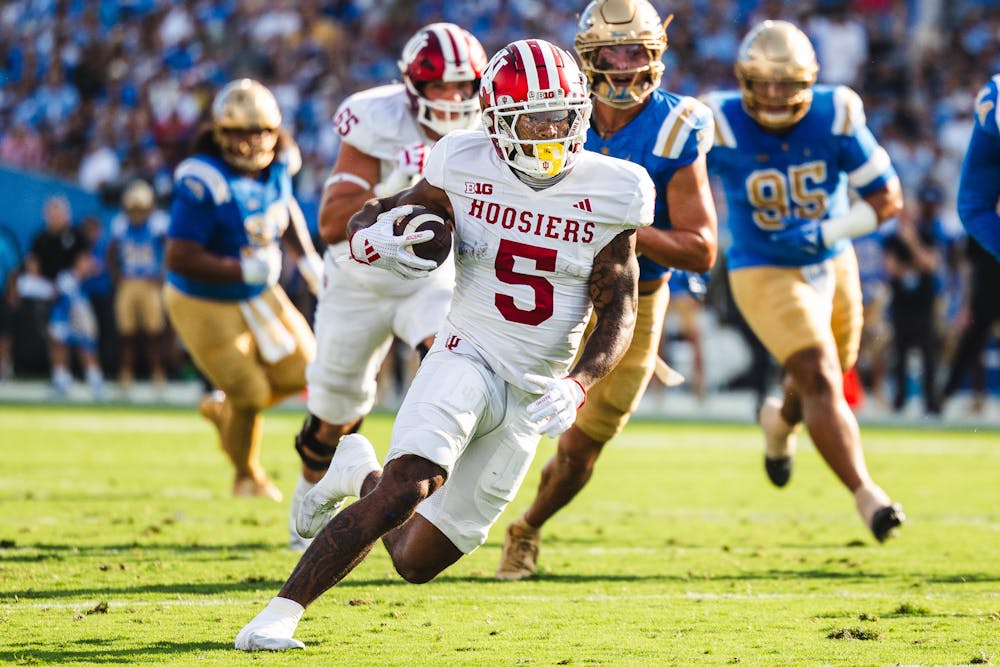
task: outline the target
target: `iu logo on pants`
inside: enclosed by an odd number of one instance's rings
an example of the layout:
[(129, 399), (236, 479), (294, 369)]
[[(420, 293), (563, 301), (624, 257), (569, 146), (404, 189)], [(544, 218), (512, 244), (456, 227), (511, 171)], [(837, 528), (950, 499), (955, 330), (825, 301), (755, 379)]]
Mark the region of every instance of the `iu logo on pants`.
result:
[(453, 350), (460, 344), (461, 340), (458, 336), (452, 335), (446, 340), (445, 347), (449, 350)]

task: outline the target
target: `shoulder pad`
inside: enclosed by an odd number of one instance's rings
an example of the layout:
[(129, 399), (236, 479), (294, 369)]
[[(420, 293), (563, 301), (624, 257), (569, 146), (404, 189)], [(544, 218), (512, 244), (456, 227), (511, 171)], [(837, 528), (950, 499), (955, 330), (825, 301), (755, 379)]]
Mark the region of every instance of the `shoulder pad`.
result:
[(979, 90), (975, 99), (975, 120), (978, 125), (991, 134), (995, 135), (1000, 133), (1000, 123), (998, 117), (997, 99), (1000, 86), (1000, 74), (993, 76), (990, 81)]
[(188, 158), (181, 162), (174, 172), (175, 192), (179, 194), (186, 194), (195, 201), (202, 202), (206, 201), (210, 198), (213, 203), (220, 205), (230, 200), (231, 195), (227, 179), (216, 167), (205, 161), (198, 158)]
[(157, 209), (152, 212), (148, 222), (151, 232), (156, 236), (164, 236), (168, 232), (170, 221), (169, 215), (164, 211)]
[(720, 146), (734, 149), (737, 145), (737, 140), (728, 119), (722, 109), (723, 105), (731, 96), (720, 92), (711, 92), (699, 99), (711, 112), (713, 123), (713, 134), (711, 146)]
[(705, 153), (711, 147), (713, 139), (713, 126), (712, 113), (707, 106), (694, 98), (685, 96), (681, 98), (664, 120), (659, 130), (653, 151), (657, 155), (665, 158), (674, 159), (680, 157), (693, 131), (697, 144), (699, 153)]
[(277, 157), (277, 161), (286, 165), (288, 174), (293, 177), (302, 169), (303, 161), (301, 151), (296, 142), (291, 142), (285, 148)]
[(833, 90), (833, 115), (832, 134), (849, 136), (855, 134), (857, 130), (865, 126), (866, 118), (861, 98), (856, 92), (847, 86), (839, 85)]
[(129, 224), (126, 215), (123, 213), (117, 213), (112, 219), (109, 226), (110, 234), (112, 238), (121, 238), (125, 233)]
[(333, 119), (333, 127), (342, 140), (368, 155), (381, 159), (393, 159), (401, 146), (414, 140), (419, 136), (416, 122), (409, 110), (409, 103), (402, 84), (393, 84), (355, 93), (342, 102)]

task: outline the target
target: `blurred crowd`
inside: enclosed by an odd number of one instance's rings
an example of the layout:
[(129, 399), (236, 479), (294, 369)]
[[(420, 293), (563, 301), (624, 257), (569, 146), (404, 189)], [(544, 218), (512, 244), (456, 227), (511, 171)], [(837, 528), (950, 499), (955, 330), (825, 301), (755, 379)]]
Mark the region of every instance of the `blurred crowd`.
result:
[[(11, 0), (0, 6), (0, 165), (61, 177), (117, 203), (124, 187), (139, 178), (152, 185), (158, 206), (169, 206), (172, 168), (183, 158), (217, 88), (233, 78), (248, 76), (260, 80), (277, 95), (286, 124), (300, 144), (305, 165), (294, 183), (300, 200), (315, 201), (338, 151), (338, 139), (329, 122), (338, 104), (354, 91), (398, 79), (397, 57), (405, 40), (421, 25), (444, 19), (472, 30), (490, 54), (514, 39), (532, 35), (570, 48), (584, 0), (469, 0), (463, 2), (374, 0)], [(785, 18), (802, 26), (814, 41), (820, 64), (819, 82), (848, 84), (862, 94), (870, 127), (892, 157), (907, 196), (907, 214), (859, 247), (871, 309), (888, 315), (870, 318), (875, 341), (902, 341), (920, 351), (930, 377), (947, 375), (945, 366), (957, 357), (960, 336), (969, 320), (971, 259), (953, 205), (960, 166), (970, 132), (975, 92), (1000, 66), (1000, 4), (983, 0), (680, 0), (652, 1), (664, 17), (672, 13), (664, 88), (691, 95), (735, 86), (732, 68), (739, 42), (750, 26), (765, 18)], [(926, 289), (932, 289), (934, 343), (889, 334), (905, 324), (899, 314), (909, 306), (926, 306)], [(892, 377), (891, 344), (867, 344), (861, 366), (866, 384), (877, 388), (881, 377)], [(925, 266), (916, 266), (907, 250), (915, 235), (929, 243), (936, 258), (920, 298), (903, 298)], [(927, 385), (925, 407), (931, 414), (940, 410), (941, 395)], [(9, 344), (0, 339), (0, 374), (10, 374)], [(723, 309), (724, 298), (708, 304)]]

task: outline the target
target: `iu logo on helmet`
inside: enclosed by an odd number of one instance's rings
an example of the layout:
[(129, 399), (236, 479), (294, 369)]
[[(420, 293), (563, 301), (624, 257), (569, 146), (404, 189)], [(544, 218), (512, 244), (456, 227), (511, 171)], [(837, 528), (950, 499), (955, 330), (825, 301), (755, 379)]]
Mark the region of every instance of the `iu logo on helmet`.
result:
[(450, 335), (446, 342), (445, 347), (449, 350), (453, 350), (459, 345), (461, 341), (460, 337), (454, 335)]

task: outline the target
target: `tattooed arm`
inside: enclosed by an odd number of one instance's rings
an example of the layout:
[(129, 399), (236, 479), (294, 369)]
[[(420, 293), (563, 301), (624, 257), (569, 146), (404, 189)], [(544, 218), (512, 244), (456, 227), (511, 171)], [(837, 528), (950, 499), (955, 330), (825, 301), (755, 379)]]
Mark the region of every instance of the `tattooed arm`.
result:
[(616, 366), (630, 344), (635, 326), (638, 297), (637, 285), (639, 269), (635, 253), (636, 235), (634, 229), (620, 234), (596, 255), (589, 286), (591, 298), (597, 320), (595, 328), (587, 339), (579, 358), (569, 375), (587, 389)]

